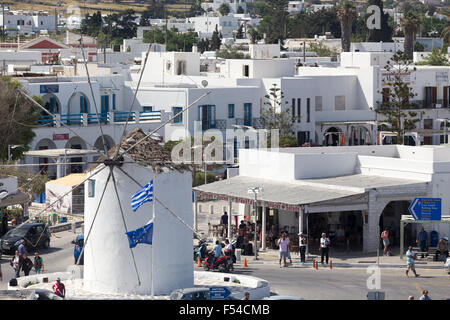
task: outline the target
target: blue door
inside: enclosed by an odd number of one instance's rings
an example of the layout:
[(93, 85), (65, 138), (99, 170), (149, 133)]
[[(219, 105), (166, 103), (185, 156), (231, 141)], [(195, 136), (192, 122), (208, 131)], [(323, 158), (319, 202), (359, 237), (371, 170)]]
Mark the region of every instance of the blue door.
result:
[(106, 122), (107, 118), (107, 115), (109, 111), (109, 96), (107, 95), (102, 95), (101, 98), (101, 112), (100, 117), (102, 121)]
[(252, 104), (250, 103), (244, 103), (244, 125), (248, 126), (252, 126)]
[(199, 108), (199, 119), (202, 123), (202, 130), (206, 130), (214, 128), (216, 128), (216, 112), (215, 105), (200, 105)]

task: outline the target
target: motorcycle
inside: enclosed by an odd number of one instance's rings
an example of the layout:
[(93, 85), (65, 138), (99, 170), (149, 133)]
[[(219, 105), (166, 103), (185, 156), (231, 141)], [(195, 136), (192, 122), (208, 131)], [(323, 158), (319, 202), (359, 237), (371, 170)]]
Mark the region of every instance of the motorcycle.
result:
[(206, 240), (199, 240), (199, 243), (193, 247), (193, 258), (194, 262), (196, 262), (199, 256), (202, 261), (205, 258), (207, 250)]
[[(218, 269), (219, 272), (229, 272), (230, 267), (229, 262), (229, 257), (225, 255), (220, 257), (214, 262), (214, 269)], [(214, 257), (214, 253), (213, 252), (209, 252), (203, 262), (203, 267), (205, 271), (213, 270), (212, 266), (212, 262)]]

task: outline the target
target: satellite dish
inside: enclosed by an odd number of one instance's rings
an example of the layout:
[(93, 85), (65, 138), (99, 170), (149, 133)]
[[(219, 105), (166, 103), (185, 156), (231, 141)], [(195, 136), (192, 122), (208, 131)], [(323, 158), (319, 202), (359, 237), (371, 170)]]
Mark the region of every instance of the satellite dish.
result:
[(208, 83), (206, 80), (203, 80), (201, 83), (203, 87), (207, 87)]

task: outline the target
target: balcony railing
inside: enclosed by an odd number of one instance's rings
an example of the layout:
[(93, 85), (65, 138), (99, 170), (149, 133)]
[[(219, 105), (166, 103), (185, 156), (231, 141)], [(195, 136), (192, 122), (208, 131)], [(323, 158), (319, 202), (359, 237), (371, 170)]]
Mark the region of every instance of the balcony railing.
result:
[(78, 126), (83, 126), (96, 125), (100, 123), (113, 125), (116, 124), (122, 124), (126, 123), (128, 118), (128, 123), (137, 123), (160, 122), (162, 117), (161, 111), (142, 111), (140, 112), (131, 112), (129, 115), (128, 112), (116, 112), (98, 113), (100, 114), (92, 113), (68, 114), (54, 114), (54, 117), (50, 115), (42, 115), (38, 121), (38, 124), (42, 126), (53, 127), (60, 127), (62, 122), (63, 125)]

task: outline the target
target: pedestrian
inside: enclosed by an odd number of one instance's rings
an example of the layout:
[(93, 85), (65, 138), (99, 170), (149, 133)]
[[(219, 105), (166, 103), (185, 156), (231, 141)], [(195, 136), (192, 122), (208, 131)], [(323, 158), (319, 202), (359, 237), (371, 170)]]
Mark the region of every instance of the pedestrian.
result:
[(415, 300), (414, 297), (415, 296), (410, 296), (409, 295), (408, 300)]
[(214, 256), (212, 260), (212, 269), (215, 269), (215, 261), (222, 256), (222, 247), (219, 241), (220, 240), (216, 240), (215, 245), (213, 249)]
[(320, 248), (319, 248), (321, 252), (321, 264), (324, 264), (324, 257), (326, 257), (326, 264), (328, 264), (329, 258), (329, 248), (330, 242), (329, 238), (326, 237), (326, 233), (322, 233), (322, 236), (320, 240)]
[(25, 245), (25, 241), (26, 240), (22, 239), (18, 247), (18, 249), (20, 257), (24, 257), (23, 256), (26, 251)]
[(300, 259), (302, 264), (304, 264), (306, 259), (305, 260), (306, 246), (306, 237), (303, 233), (299, 233), (299, 243)]
[(20, 271), (22, 267), (23, 259), (23, 257), (21, 257), (18, 250), (16, 250), (15, 255), (12, 259), (11, 258), (10, 264), (13, 268), (15, 271), (15, 276), (16, 278), (20, 277)]
[(429, 297), (428, 292), (427, 290), (423, 290), (423, 294), (420, 298), (419, 300), (433, 300)]
[(243, 236), (243, 238), (246, 234), (246, 226), (244, 222), (244, 220), (241, 220), (239, 227), (238, 226), (239, 232), (239, 236)]
[(280, 267), (281, 269), (281, 262), (282, 258), (284, 262), (284, 267), (287, 267), (286, 258), (287, 258), (289, 243), (289, 237), (288, 239), (285, 233), (282, 233), (282, 235), (277, 244), (279, 247), (280, 257), (279, 261)]
[(408, 249), (407, 253), (406, 251), (407, 265), (406, 276), (409, 277), (408, 272), (409, 274), (409, 270), (412, 270), (415, 275), (415, 277), (418, 277), (420, 275), (416, 273), (414, 260), (416, 259), (416, 255), (413, 250), (411, 245), (410, 247), (409, 245)]
[(220, 224), (221, 222), (222, 229), (221, 236), (223, 237), (225, 233), (225, 236), (229, 236), (227, 235), (228, 221), (228, 216), (226, 210), (223, 215), (221, 217)]
[[(424, 227), (422, 227), (420, 232), (418, 233), (416, 242), (418, 245), (422, 253), (421, 257), (424, 258), (424, 256), (423, 252), (426, 252), (427, 250), (428, 235), (426, 231), (425, 232)], [(428, 254), (427, 255), (428, 257)]]
[(387, 226), (384, 231), (380, 234), (382, 235), (380, 236), (383, 242), (384, 248), (384, 256), (386, 256), (388, 255), (389, 245), (389, 229)]
[(23, 272), (24, 270), (24, 275), (27, 276), (28, 276), (30, 272), (33, 267), (33, 262), (28, 258), (28, 254), (25, 252), (23, 256), (22, 269)]
[(63, 298), (64, 298), (66, 293), (64, 284), (62, 283), (60, 278), (58, 277), (52, 287), (54, 293), (59, 296)]
[(39, 252), (37, 250), (35, 253), (34, 262), (34, 266), (36, 274), (41, 274), (41, 270), (43, 272), (45, 272), (44, 267), (43, 259), (39, 256)]
[(240, 300), (250, 300), (249, 297), (250, 297), (250, 293), (249, 292), (245, 292), (244, 295), (244, 297)]
[(448, 245), (446, 239), (448, 238), (441, 238), (438, 244), (437, 251), (436, 249), (435, 256), (435, 261), (438, 261), (439, 255), (445, 255), (445, 258), (448, 258), (449, 254)]

